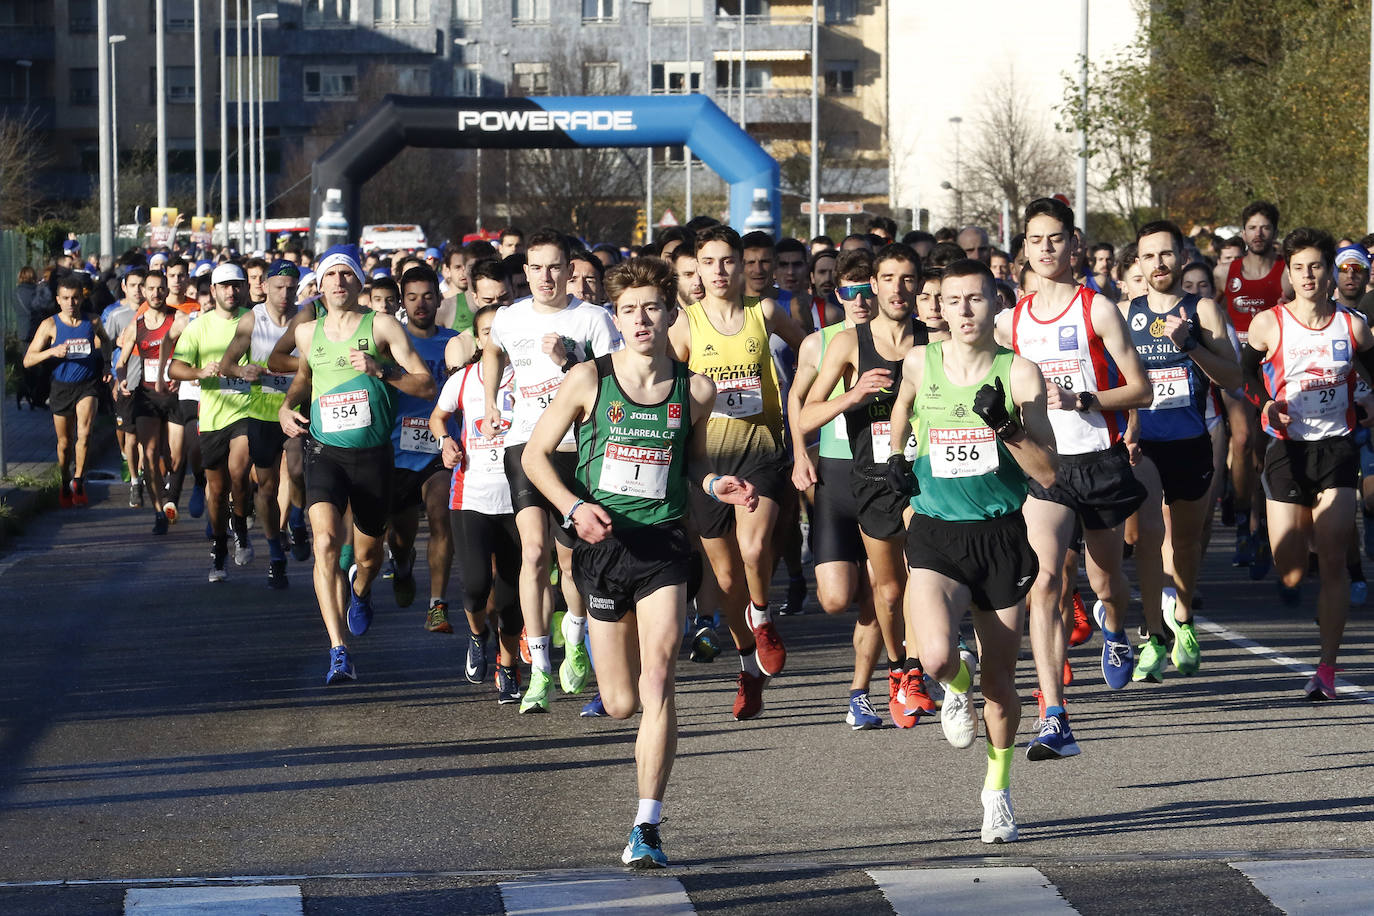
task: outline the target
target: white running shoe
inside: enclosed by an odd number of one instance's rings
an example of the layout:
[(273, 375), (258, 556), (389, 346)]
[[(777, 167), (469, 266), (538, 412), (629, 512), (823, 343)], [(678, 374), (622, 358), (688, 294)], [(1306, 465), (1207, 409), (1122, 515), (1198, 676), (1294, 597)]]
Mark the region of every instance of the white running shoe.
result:
[(995, 790), (984, 789), (980, 795), (984, 811), (981, 833), (982, 842), (990, 844), (1012, 842), (1018, 839), (1018, 831), (1011, 805), (1009, 789)]
[(978, 728), (977, 718), (971, 698), (972, 682), (976, 672), (976, 657), (968, 650), (961, 650), (960, 655), (969, 672), (970, 680), (969, 692), (959, 693), (949, 688), (947, 683), (941, 711), (941, 723), (944, 735), (951, 745), (958, 748), (968, 748), (975, 740)]

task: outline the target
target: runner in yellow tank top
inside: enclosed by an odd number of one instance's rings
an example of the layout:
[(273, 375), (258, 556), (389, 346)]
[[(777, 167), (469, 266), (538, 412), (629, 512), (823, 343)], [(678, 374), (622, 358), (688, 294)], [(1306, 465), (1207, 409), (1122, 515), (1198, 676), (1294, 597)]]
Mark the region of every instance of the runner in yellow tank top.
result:
[[(749, 514), (716, 501), (704, 492), (692, 494), (691, 515), (720, 590), (719, 602), (741, 656), (742, 671), (733, 713), (737, 719), (753, 718), (761, 711), (764, 680), (781, 672), (787, 653), (773, 625), (767, 603), (773, 563), (772, 540), (779, 513), (779, 501), (791, 486), (784, 442), (782, 408), (768, 344), (769, 333), (776, 333), (796, 352), (804, 335), (795, 320), (770, 299), (746, 309), (742, 300), (744, 281), (740, 236), (727, 226), (715, 226), (701, 232), (695, 240), (698, 268), (706, 294), (700, 303), (688, 306), (670, 330), (670, 344), (676, 357), (717, 383), (717, 398), (707, 428), (707, 452), (717, 473), (742, 477), (754, 485), (761, 499), (757, 511)], [(711, 597), (698, 597), (698, 611), (711, 608)]]

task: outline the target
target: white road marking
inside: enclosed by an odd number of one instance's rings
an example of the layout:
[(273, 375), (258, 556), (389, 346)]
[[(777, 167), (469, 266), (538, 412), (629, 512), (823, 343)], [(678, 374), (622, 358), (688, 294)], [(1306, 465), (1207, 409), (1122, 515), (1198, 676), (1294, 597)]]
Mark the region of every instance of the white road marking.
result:
[(1277, 907), (1290, 916), (1307, 916), (1343, 914), (1366, 914), (1370, 912), (1370, 894), (1374, 884), (1374, 858), (1356, 859), (1290, 860), (1231, 862), (1230, 866), (1246, 875), (1253, 885)]
[[(1203, 630), (1228, 641), (1258, 656), (1295, 672), (1305, 677), (1311, 677), (1315, 672), (1315, 667), (1252, 640), (1236, 631), (1195, 614), (1195, 625)], [(1334, 682), (1340, 696), (1374, 704), (1374, 695), (1358, 686), (1342, 678), (1336, 678)], [(1298, 694), (1298, 690), (1294, 689), (1294, 695)]]
[(1021, 916), (1058, 916), (1078, 912), (1064, 900), (1056, 887), (1034, 867), (985, 867), (900, 869), (870, 869), (867, 873), (876, 883), (898, 916), (912, 916), (919, 913), (947, 916), (979, 916), (992, 912), (1013, 912)]
[(262, 885), (242, 887), (205, 886), (160, 888), (136, 888), (127, 890), (124, 901), (124, 913), (128, 916), (301, 916), (303, 909), (301, 888), (294, 885)]
[(629, 914), (652, 913), (656, 916), (691, 916), (695, 911), (682, 884), (676, 878), (612, 874), (592, 877), (540, 878), (499, 883), (507, 916), (541, 916), (545, 914), (582, 913), (620, 913)]

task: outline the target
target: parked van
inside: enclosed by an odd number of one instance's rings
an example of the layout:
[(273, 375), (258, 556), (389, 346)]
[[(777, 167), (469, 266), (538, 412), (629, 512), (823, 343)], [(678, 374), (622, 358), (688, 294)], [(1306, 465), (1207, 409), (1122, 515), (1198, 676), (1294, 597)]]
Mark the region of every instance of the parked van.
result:
[(427, 239), (421, 226), (408, 224), (382, 224), (365, 226), (360, 237), (359, 246), (363, 252), (373, 251), (384, 252), (423, 250), (428, 247)]

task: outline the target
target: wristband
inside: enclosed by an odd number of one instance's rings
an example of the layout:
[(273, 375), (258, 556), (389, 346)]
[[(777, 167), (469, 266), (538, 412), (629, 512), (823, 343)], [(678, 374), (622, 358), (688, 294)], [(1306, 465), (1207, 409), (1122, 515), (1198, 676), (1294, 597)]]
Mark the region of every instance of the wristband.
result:
[(576, 510), (585, 503), (585, 500), (578, 498), (570, 508), (564, 517), (562, 527), (566, 529), (572, 529), (574, 525), (573, 517)]
[(577, 360), (575, 354), (570, 352), (566, 356), (565, 360), (561, 366), (561, 371), (566, 374), (571, 368), (577, 364)]
[(715, 483), (721, 479), (723, 475), (716, 475), (709, 480), (707, 491), (711, 498), (720, 503), (720, 498), (715, 494), (714, 489)]

